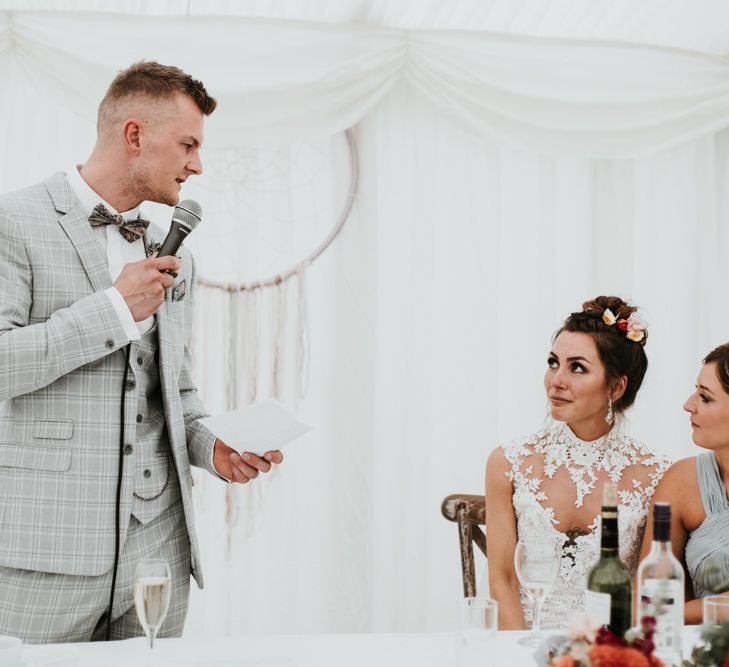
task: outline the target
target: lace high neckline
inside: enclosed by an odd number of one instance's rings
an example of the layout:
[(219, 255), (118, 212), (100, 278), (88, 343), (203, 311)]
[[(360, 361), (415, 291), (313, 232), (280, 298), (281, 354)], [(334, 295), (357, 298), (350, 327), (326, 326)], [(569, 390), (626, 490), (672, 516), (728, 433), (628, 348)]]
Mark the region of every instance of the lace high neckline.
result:
[(563, 422), (553, 422), (558, 429), (561, 426), (567, 437), (571, 439), (576, 448), (600, 448), (607, 447), (614, 443), (617, 439), (617, 433), (620, 429), (615, 423), (605, 434), (593, 440), (585, 440), (578, 437), (567, 423)]
[(607, 470), (613, 481), (618, 481), (627, 462), (624, 456), (611, 456), (615, 452), (619, 452), (621, 441), (618, 427), (614, 426), (604, 435), (594, 441), (586, 441), (578, 438), (566, 423), (555, 422), (554, 427), (546, 430), (550, 437), (543, 438), (537, 446), (539, 451), (544, 454), (544, 473), (551, 479), (560, 466), (564, 467), (575, 486), (576, 494), (575, 507), (582, 507), (585, 497), (594, 489), (599, 471)]

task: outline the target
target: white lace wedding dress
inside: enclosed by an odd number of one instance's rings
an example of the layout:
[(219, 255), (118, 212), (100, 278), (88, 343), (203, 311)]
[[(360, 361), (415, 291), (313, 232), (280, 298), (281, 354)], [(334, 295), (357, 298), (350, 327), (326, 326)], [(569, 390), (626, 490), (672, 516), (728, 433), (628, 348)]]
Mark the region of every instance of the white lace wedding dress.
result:
[[(507, 474), (513, 485), (513, 500), (519, 538), (556, 540), (562, 544), (562, 561), (558, 580), (544, 604), (540, 620), (542, 628), (564, 628), (574, 612), (584, 610), (584, 596), (588, 571), (599, 556), (600, 540), (600, 526), (599, 501), (589, 503), (597, 509), (587, 532), (561, 525), (557, 517), (563, 515), (566, 502), (579, 509), (595, 488), (598, 480), (604, 481), (608, 478), (619, 485), (619, 534), (621, 558), (632, 574), (636, 572), (650, 498), (658, 482), (670, 463), (666, 457), (654, 453), (616, 427), (597, 441), (587, 442), (578, 439), (566, 424), (554, 422), (550, 426), (527, 439), (512, 443), (503, 447), (506, 459), (512, 466)], [(527, 626), (532, 624), (531, 606), (522, 589), (521, 602)]]

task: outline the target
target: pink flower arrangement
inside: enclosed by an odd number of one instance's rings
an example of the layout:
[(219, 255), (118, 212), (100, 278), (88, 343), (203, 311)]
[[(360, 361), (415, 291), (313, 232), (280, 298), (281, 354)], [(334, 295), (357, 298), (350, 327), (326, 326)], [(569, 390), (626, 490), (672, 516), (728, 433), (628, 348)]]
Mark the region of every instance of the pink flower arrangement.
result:
[(605, 627), (598, 627), (588, 615), (583, 613), (573, 617), (567, 630), (569, 640), (557, 653), (549, 663), (550, 667), (664, 667), (664, 663), (652, 654), (655, 647), (652, 639), (655, 629), (655, 618), (646, 616), (641, 620), (641, 627), (638, 631), (628, 630), (623, 638), (617, 636)]

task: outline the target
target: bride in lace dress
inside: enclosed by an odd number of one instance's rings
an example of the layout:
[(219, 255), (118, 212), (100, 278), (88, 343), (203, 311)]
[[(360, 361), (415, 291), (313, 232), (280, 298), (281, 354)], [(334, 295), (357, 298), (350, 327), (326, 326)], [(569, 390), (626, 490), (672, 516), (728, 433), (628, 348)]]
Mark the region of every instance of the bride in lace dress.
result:
[(622, 413), (633, 404), (648, 366), (644, 348), (648, 333), (634, 308), (618, 297), (599, 297), (584, 304), (582, 311), (570, 315), (556, 334), (547, 361), (544, 383), (549, 402), (551, 419), (543, 431), (495, 449), (488, 459), (486, 474), (486, 516), (490, 595), (499, 602), (499, 629), (522, 629), (531, 625), (531, 606), (515, 575), (513, 557), (517, 539), (553, 540), (561, 545), (562, 555), (558, 580), (544, 604), (540, 621), (543, 628), (563, 628), (574, 613), (583, 609), (587, 572), (599, 556), (602, 485), (608, 480), (618, 484), (620, 547), (621, 558), (633, 575), (636, 570), (649, 504), (656, 486), (670, 462), (625, 433)]

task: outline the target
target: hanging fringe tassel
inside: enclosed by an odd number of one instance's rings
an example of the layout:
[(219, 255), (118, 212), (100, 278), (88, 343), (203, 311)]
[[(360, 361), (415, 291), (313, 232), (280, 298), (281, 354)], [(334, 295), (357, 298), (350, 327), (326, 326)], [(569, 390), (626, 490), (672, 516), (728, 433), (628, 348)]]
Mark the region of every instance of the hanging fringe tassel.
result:
[(271, 394), (275, 398), (281, 400), (283, 391), (283, 384), (282, 380), (284, 373), (285, 352), (287, 299), (286, 300), (288, 281), (283, 281), (279, 278), (274, 289), (275, 298), (274, 305), (274, 325), (273, 323), (274, 344), (272, 370)]
[(241, 330), (245, 332), (243, 342), (246, 347), (244, 351), (246, 361), (244, 370), (248, 388), (248, 404), (255, 402), (258, 396), (259, 376), (259, 341), (261, 337), (260, 324), (261, 319), (259, 315), (261, 306), (262, 290), (255, 284), (252, 289), (241, 293), (245, 301), (245, 320)]
[[(227, 292), (227, 320), (224, 331), (227, 335), (225, 347), (228, 363), (223, 365), (226, 381), (226, 389), (225, 402), (227, 411), (238, 409), (238, 381), (239, 371), (238, 338), (238, 316), (239, 294), (235, 292)], [(238, 496), (233, 485), (229, 485), (226, 489), (225, 497), (227, 534), (226, 539), (226, 551), (228, 558), (232, 552), (233, 530), (237, 523), (239, 514)]]
[(294, 378), (295, 398), (297, 405), (305, 396), (308, 388), (309, 372), (308, 308), (306, 282), (307, 272), (311, 261), (306, 260), (299, 265), (297, 273), (298, 286), (297, 297), (296, 365)]

